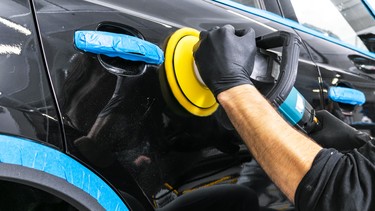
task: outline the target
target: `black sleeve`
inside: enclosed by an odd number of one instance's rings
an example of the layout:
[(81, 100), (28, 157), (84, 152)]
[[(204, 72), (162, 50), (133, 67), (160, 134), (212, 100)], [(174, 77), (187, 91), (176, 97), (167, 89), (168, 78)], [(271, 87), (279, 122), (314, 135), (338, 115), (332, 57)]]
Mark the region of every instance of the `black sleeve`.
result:
[(362, 211), (375, 210), (375, 197), (374, 193), (375, 189), (375, 139), (359, 148), (344, 154), (332, 149), (322, 149), (315, 159), (311, 168), (301, 181), (297, 189), (295, 196), (295, 205), (297, 210), (306, 211), (349, 211), (358, 210)]

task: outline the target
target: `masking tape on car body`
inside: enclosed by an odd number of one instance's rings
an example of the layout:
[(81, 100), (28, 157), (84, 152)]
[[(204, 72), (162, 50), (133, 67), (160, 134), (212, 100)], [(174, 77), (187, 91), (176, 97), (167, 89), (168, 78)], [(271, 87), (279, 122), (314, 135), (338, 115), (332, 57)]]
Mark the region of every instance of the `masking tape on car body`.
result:
[(102, 54), (111, 57), (118, 57), (122, 58), (126, 60), (135, 61), (142, 61), (150, 64), (154, 64), (158, 65), (163, 63), (164, 59), (164, 54), (162, 50), (157, 46), (152, 43), (136, 37), (128, 35), (114, 33), (101, 31), (86, 31), (76, 31), (74, 35), (74, 43), (77, 48), (83, 51), (98, 54)]
[(353, 105), (362, 105), (366, 102), (366, 98), (364, 93), (363, 92), (352, 88), (340, 87), (330, 87), (328, 92), (328, 96), (332, 101), (342, 103)]
[(11, 164), (33, 169), (64, 179), (69, 183), (87, 193), (95, 199), (105, 210), (122, 211), (127, 211), (129, 210), (125, 204), (117, 194), (115, 191), (94, 173), (72, 158), (65, 154), (55, 149), (32, 141), (27, 139), (4, 135), (0, 135), (0, 163)]

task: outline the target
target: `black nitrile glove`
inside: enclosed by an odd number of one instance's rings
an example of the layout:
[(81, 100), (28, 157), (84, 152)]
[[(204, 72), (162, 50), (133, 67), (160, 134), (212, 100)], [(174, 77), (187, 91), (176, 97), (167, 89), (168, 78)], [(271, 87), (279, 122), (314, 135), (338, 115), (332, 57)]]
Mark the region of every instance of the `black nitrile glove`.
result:
[(221, 92), (236, 86), (244, 84), (252, 84), (250, 77), (253, 69), (256, 51), (255, 34), (253, 29), (239, 30), (235, 30), (233, 26), (229, 25), (220, 28), (218, 27), (208, 31), (202, 31), (200, 34), (200, 41), (194, 46), (194, 56), (197, 67), (203, 80), (216, 97)]
[(371, 140), (371, 136), (350, 126), (344, 122), (334, 116), (326, 110), (316, 111), (316, 115), (321, 125), (321, 129), (317, 131), (310, 134), (309, 133), (310, 137), (314, 139), (320, 145), (325, 148), (334, 148), (340, 151), (344, 151), (349, 150), (363, 146), (367, 142)]

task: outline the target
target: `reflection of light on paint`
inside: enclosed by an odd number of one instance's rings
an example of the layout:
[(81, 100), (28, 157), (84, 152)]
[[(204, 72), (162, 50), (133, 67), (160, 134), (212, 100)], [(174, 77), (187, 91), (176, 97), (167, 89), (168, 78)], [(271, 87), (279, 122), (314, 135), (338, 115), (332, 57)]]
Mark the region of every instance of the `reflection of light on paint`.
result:
[(0, 45), (0, 54), (13, 54), (20, 55), (21, 51), (21, 47), (18, 45)]
[(57, 119), (49, 115), (42, 113), (42, 115), (46, 117), (55, 121), (57, 121)]
[(32, 32), (28, 29), (20, 25), (5, 19), (0, 17), (0, 23), (1, 23), (13, 29), (26, 35), (30, 35), (31, 33)]
[(229, 12), (233, 14), (246, 19), (257, 24), (269, 29), (269, 30), (273, 31), (277, 31), (276, 29), (265, 24), (260, 22), (248, 17), (238, 13), (231, 10), (227, 10), (227, 12)]
[(338, 84), (336, 83), (340, 80), (337, 78), (333, 78), (331, 83), (333, 84), (331, 85)]
[[(317, 93), (321, 92), (320, 91), (319, 89), (313, 89), (312, 92)], [(327, 89), (323, 89), (323, 92), (326, 93), (328, 92)]]
[[(118, 6), (114, 4), (109, 3), (99, 0), (84, 0), (84, 1), (96, 4), (102, 6), (120, 11), (125, 13), (139, 17), (141, 16), (142, 18), (146, 19), (155, 23), (157, 23), (167, 28), (172, 28), (172, 24), (174, 24), (175, 23), (171, 23), (171, 25), (168, 25), (166, 20), (159, 20), (155, 17), (142, 13), (137, 12), (133, 10), (128, 9), (121, 6)], [(177, 26), (180, 27), (184, 27), (182, 26)], [(176, 26), (178, 25), (173, 25)]]

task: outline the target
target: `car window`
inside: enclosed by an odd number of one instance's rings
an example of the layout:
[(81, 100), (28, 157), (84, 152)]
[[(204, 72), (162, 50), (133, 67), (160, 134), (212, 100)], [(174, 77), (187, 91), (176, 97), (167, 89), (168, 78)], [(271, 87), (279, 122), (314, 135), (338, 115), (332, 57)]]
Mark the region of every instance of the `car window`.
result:
[(362, 0), (363, 2), (368, 8), (373, 15), (375, 19), (375, 1), (371, 0)]
[(259, 0), (235, 0), (235, 2), (241, 3), (241, 4), (252, 7), (258, 8), (260, 9), (261, 7), (262, 9), (261, 4)]
[(374, 57), (375, 46), (371, 40), (375, 38), (375, 1), (361, 0), (290, 0), (292, 8), (282, 8), (283, 11), (290, 10), (294, 11), (297, 17), (298, 23), (290, 19), (281, 17), (277, 14), (270, 16), (269, 14), (256, 9), (266, 10), (264, 2), (268, 0), (213, 0), (215, 1), (250, 13), (255, 14), (305, 32), (309, 33), (313, 35), (350, 48), (358, 51), (371, 57)]
[(375, 21), (373, 16), (365, 6), (361, 0), (333, 0), (329, 1), (325, 0), (291, 0), (297, 17), (300, 24), (332, 38), (338, 39), (344, 42), (362, 50), (368, 50), (361, 38), (361, 36), (375, 31)]

